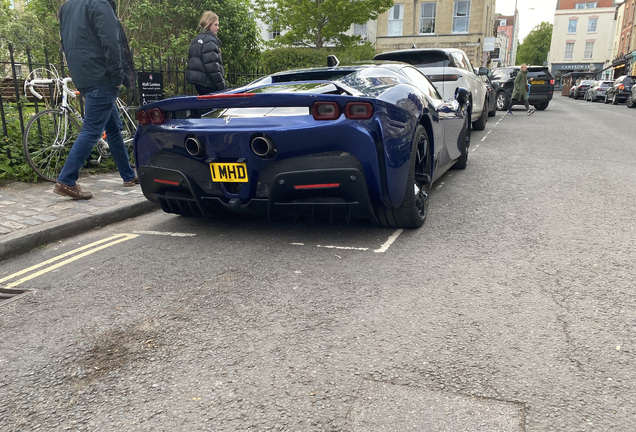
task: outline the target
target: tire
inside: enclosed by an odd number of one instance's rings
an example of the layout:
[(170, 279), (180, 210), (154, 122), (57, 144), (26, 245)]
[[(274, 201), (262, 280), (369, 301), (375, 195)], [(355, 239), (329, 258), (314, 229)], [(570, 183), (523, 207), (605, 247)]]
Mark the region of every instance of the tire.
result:
[(608, 104), (609, 102), (607, 95), (607, 93), (604, 98), (604, 104)]
[(487, 113), (487, 108), (486, 101), (484, 101), (484, 105), (480, 116), (477, 121), (473, 122), (472, 126), (474, 130), (478, 130), (480, 131), (485, 129), (487, 121), (488, 114)]
[(458, 147), (461, 153), (460, 156), (451, 169), (466, 169), (468, 162), (468, 156), (471, 139), (471, 133), (470, 122), (466, 121), (464, 126), (459, 135), (458, 140)]
[(395, 209), (380, 206), (377, 210), (378, 219), (381, 225), (392, 228), (418, 228), (423, 225), (428, 211), (429, 199), (432, 186), (432, 158), (428, 135), (424, 127), (419, 125), (416, 131), (410, 161), (409, 172), (405, 190), (405, 197), (399, 208)]
[(49, 109), (40, 112), (31, 118), (26, 126), (23, 138), (23, 147), (27, 162), (40, 178), (51, 182), (55, 182), (64, 165), (67, 155), (80, 132), (81, 127), (72, 114), (66, 114), (62, 109)]
[(544, 110), (548, 107), (549, 103), (549, 101), (542, 103), (534, 106), (536, 110)]
[(509, 102), (508, 97), (505, 91), (500, 91), (502, 92), (497, 93), (496, 100), (496, 109), (500, 111), (504, 111), (508, 109), (508, 106)]
[(626, 104), (627, 108), (634, 108), (635, 106), (634, 102), (631, 96), (632, 95), (628, 96), (627, 101), (626, 99)]
[(615, 93), (613, 96), (612, 100), (612, 104), (614, 105), (618, 105), (618, 103), (619, 103)]

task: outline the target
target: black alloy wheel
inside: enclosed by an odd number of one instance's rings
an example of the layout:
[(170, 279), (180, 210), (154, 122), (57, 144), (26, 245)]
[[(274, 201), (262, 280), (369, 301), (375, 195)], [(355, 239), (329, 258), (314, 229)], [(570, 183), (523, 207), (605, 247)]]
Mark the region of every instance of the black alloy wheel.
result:
[(496, 109), (502, 111), (506, 110), (508, 107), (508, 98), (505, 92), (506, 91), (502, 91), (498, 93), (497, 92), (496, 101)]
[(458, 147), (460, 151), (460, 156), (455, 163), (451, 169), (464, 169), (467, 167), (469, 150), (471, 139), (471, 131), (470, 122), (466, 121), (463, 128), (460, 133), (458, 139)]
[(629, 108), (634, 108), (635, 106), (634, 101), (631, 95), (630, 94), (627, 98), (626, 102), (626, 106)]
[(432, 159), (428, 136), (424, 127), (420, 124), (416, 131), (410, 161), (409, 172), (403, 201), (399, 208), (393, 209), (380, 206), (377, 211), (379, 223), (385, 227), (398, 228), (417, 228), (423, 225), (428, 212), (429, 198), (432, 188)]

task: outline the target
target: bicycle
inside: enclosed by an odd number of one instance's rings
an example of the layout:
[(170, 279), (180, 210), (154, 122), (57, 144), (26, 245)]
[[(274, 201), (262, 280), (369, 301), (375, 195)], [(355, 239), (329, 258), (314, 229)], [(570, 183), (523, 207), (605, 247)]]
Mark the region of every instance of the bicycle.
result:
[[(63, 166), (69, 151), (79, 134), (83, 120), (78, 110), (69, 103), (69, 98), (74, 98), (80, 93), (70, 89), (68, 84), (73, 81), (70, 77), (60, 78), (55, 71), (40, 68), (31, 72), (25, 81), (24, 88), (26, 94), (27, 88), (37, 98), (41, 100), (45, 97), (36, 91), (34, 87), (50, 87), (52, 100), (57, 100), (61, 95), (61, 102), (57, 107), (43, 110), (33, 116), (28, 122), (24, 132), (23, 145), (27, 162), (39, 177), (47, 181), (55, 182)], [(129, 153), (131, 164), (134, 164), (133, 139), (136, 128), (136, 107), (127, 105), (118, 97), (116, 103), (122, 122), (122, 137)], [(101, 163), (102, 158), (110, 157), (110, 151), (105, 134), (97, 143), (96, 148), (98, 155), (97, 160), (91, 160), (92, 163)], [(45, 75), (53, 78), (41, 78)]]

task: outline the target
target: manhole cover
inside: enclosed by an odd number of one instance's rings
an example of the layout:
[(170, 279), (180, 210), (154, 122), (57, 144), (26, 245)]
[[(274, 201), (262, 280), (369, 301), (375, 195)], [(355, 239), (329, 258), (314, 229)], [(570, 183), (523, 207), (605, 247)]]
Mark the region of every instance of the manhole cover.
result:
[(424, 431), (447, 432), (523, 432), (525, 420), (524, 408), (522, 404), (481, 398), (406, 386), (394, 385), (366, 380), (361, 390), (361, 395), (355, 402), (350, 414), (351, 430), (355, 432), (420, 432)]
[(18, 299), (30, 293), (32, 291), (26, 290), (12, 289), (8, 289), (0, 288), (0, 306), (2, 306)]

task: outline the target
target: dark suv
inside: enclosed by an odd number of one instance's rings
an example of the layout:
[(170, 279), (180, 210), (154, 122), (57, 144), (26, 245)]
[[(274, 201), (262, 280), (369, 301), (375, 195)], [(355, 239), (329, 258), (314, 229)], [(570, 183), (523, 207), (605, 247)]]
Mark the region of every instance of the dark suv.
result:
[(632, 87), (632, 85), (636, 83), (636, 76), (631, 76), (625, 75), (617, 78), (614, 82), (612, 86), (607, 90), (604, 101), (605, 103), (609, 103), (610, 101), (615, 105), (620, 102), (624, 102), (626, 101)]
[[(548, 106), (553, 96), (554, 88), (554, 78), (550, 73), (548, 68), (543, 66), (528, 66), (528, 82), (531, 84), (528, 102), (538, 110), (545, 110)], [(502, 67), (494, 69), (490, 76), (492, 84), (496, 93), (496, 104), (498, 110), (507, 110), (510, 102), (513, 91), (515, 78), (521, 66), (511, 66), (509, 67)]]

